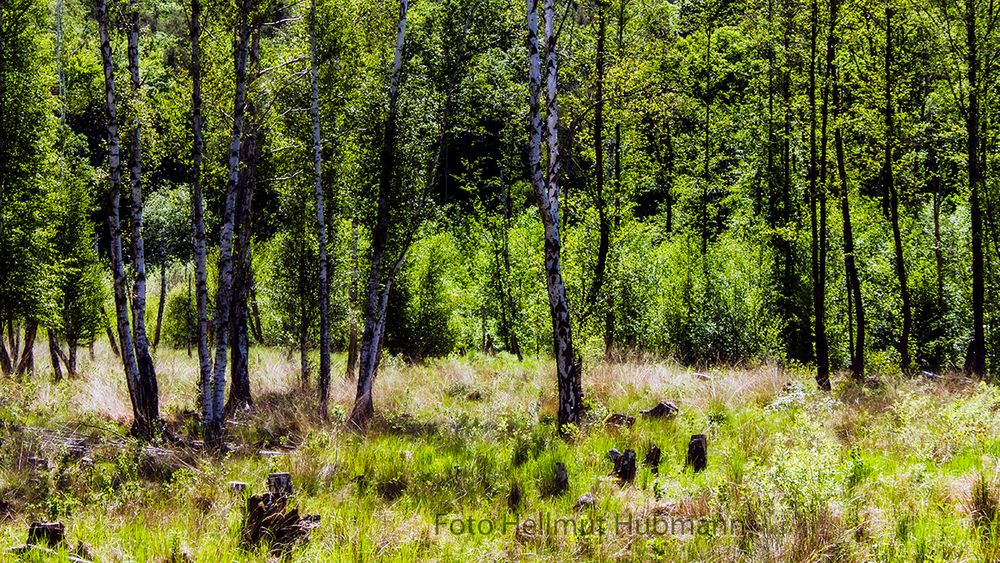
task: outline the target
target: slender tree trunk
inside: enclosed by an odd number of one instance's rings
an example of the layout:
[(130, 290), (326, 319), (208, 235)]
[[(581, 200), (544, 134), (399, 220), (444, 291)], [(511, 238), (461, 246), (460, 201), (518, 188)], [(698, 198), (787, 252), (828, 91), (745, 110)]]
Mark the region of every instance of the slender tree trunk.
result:
[[(817, 0), (812, 0), (809, 81), (809, 89), (808, 93), (810, 117), (809, 158), (809, 191), (811, 231), (811, 250), (813, 293), (815, 352), (817, 366), (816, 379), (818, 387), (825, 391), (830, 391), (828, 346), (825, 328), (825, 299), (824, 254), (825, 233), (820, 233), (825, 227), (825, 208), (825, 200), (819, 192), (825, 187), (819, 185), (818, 179), (816, 99), (817, 81), (816, 73), (819, 26), (819, 10)], [(823, 152), (825, 158), (825, 126), (826, 108), (824, 95)], [(824, 211), (818, 210), (821, 204)], [(825, 177), (825, 160), (823, 165)]]
[(704, 101), (705, 118), (704, 122), (703, 187), (700, 205), (701, 241), (701, 253), (703, 258), (707, 253), (709, 234), (709, 197), (711, 177), (710, 172), (710, 156), (711, 106), (711, 74), (712, 70), (711, 57), (711, 51), (713, 31), (713, 24), (711, 20), (711, 9), (709, 9), (706, 33), (707, 37), (705, 67), (706, 71)]
[(3, 342), (2, 336), (0, 338), (0, 369), (4, 375), (11, 375), (13, 371), (13, 367), (11, 358), (6, 346)]
[[(255, 105), (249, 95), (246, 100), (244, 136), (241, 145), (241, 166), (234, 217), (235, 224), (233, 260), (233, 272), (230, 331), (231, 349), (231, 383), (225, 413), (229, 414), (253, 405), (249, 375), (249, 315), (248, 306), (250, 273), (252, 269), (251, 260), (251, 224), (253, 192), (256, 179), (257, 152), (259, 124)], [(256, 78), (260, 69), (260, 30), (252, 35), (249, 59), (250, 71)]]
[(985, 286), (982, 233), (983, 227), (982, 211), (979, 203), (982, 174), (978, 151), (980, 144), (979, 74), (980, 66), (976, 25), (977, 13), (975, 0), (965, 0), (965, 12), (967, 39), (967, 79), (968, 83), (967, 132), (967, 154), (970, 195), (972, 274), (973, 337), (965, 367), (966, 371), (982, 379), (986, 374), (986, 356), (984, 318)]
[[(120, 357), (121, 355), (118, 344), (112, 329), (110, 325), (105, 323), (105, 331), (108, 338), (110, 347), (113, 353), (116, 357)], [(107, 313), (104, 307), (102, 305), (101, 310), (101, 318), (107, 320)]]
[(216, 446), (221, 445), (224, 416), (227, 354), (230, 341), (231, 306), (233, 277), (233, 245), (236, 201), (239, 184), (239, 168), (246, 99), (248, 45), (250, 37), (249, 14), (249, 0), (242, 0), (239, 12), (237, 37), (234, 47), (234, 61), (236, 85), (234, 97), (233, 124), (228, 161), (228, 174), (220, 240), (219, 274), (214, 325), (216, 345), (212, 379), (212, 418), (206, 429), (207, 441)]
[(841, 104), (840, 83), (834, 83), (833, 101), (838, 123), (834, 132), (837, 163), (840, 183), (840, 198), (842, 218), (845, 268), (850, 302), (854, 309), (853, 314), (856, 332), (852, 339), (854, 343), (851, 352), (851, 366), (852, 378), (859, 382), (864, 380), (865, 354), (865, 335), (866, 329), (865, 314), (856, 259), (849, 199), (850, 194), (847, 179), (843, 137), (839, 117), (842, 112)]
[[(383, 281), (383, 263), (389, 229), (390, 213), (389, 197), (392, 185), (395, 160), (399, 87), (401, 78), (409, 0), (400, 0), (400, 12), (389, 91), (389, 105), (380, 153), (380, 173), (377, 204), (376, 224), (373, 232), (370, 269), (366, 292), (366, 299), (364, 312), (365, 322), (361, 343), (357, 393), (354, 407), (348, 421), (349, 426), (358, 429), (364, 428), (374, 414), (372, 388), (381, 352), (381, 346), (385, 325), (385, 313), (394, 272), (402, 262), (402, 253), (396, 267)], [(380, 292), (380, 285), (384, 286)]]
[(70, 376), (74, 377), (78, 374), (77, 363), (78, 342), (74, 339), (67, 339), (67, 351), (68, 357), (66, 361), (67, 369)]
[(311, 109), (313, 141), (314, 185), (316, 204), (316, 220), (317, 238), (319, 245), (319, 277), (318, 281), (320, 324), (320, 367), (319, 380), (320, 402), (320, 417), (325, 420), (329, 417), (330, 358), (329, 289), (327, 267), (327, 237), (325, 221), (325, 205), (322, 178), (322, 145), (319, 106), (318, 66), (316, 43), (316, 0), (310, 2), (310, 65)]
[(34, 361), (34, 343), (37, 331), (37, 322), (28, 320), (24, 324), (24, 347), (20, 359), (17, 364), (15, 371), (15, 376), (20, 376), (26, 373), (34, 374), (35, 370)]
[(154, 335), (153, 349), (156, 350), (160, 341), (162, 325), (162, 321), (165, 307), (167, 287), (166, 280), (166, 267), (165, 254), (161, 251), (160, 268), (160, 292), (159, 296), (155, 334)]
[(192, 82), (192, 124), (193, 136), (191, 177), (192, 185), (191, 206), (192, 210), (193, 250), (196, 307), (197, 313), (196, 338), (199, 358), (199, 392), (204, 438), (208, 441), (211, 436), (208, 425), (214, 420), (212, 387), (212, 361), (208, 345), (208, 329), (209, 323), (207, 309), (208, 296), (207, 281), (206, 235), (205, 231), (202, 188), (202, 165), (204, 149), (204, 142), (202, 130), (202, 90), (200, 46), (201, 28), (200, 20), (202, 7), (200, 0), (191, 0), (190, 39), (192, 55), (190, 71)]
[(545, 236), (545, 267), (556, 360), (559, 397), (558, 424), (560, 432), (567, 431), (567, 425), (579, 423), (583, 410), (583, 400), (580, 365), (574, 355), (568, 302), (561, 274), (560, 252), (561, 246), (558, 215), (559, 167), (557, 88), (557, 65), (554, 0), (544, 0), (546, 56), (546, 81), (548, 166), (547, 177), (543, 176), (541, 159), (542, 127), (540, 104), (542, 80), (538, 34), (538, 0), (528, 0), (529, 90), (529, 163), (532, 186), (543, 224)]
[(357, 317), (359, 290), (359, 263), (358, 240), (358, 225), (356, 217), (352, 217), (352, 270), (348, 296), (350, 320), (347, 364), (346, 369), (346, 379), (353, 381), (357, 370), (359, 352), (358, 347), (358, 321)]
[(117, 324), (121, 355), (132, 406), (136, 433), (151, 438), (153, 422), (144, 407), (147, 403), (142, 395), (144, 390), (140, 382), (129, 319), (127, 290), (123, 264), (119, 207), (121, 187), (120, 156), (112, 57), (109, 34), (106, 0), (98, 0), (97, 9), (104, 75), (107, 118), (106, 127), (109, 169), (108, 216), (110, 240), (110, 251)]
[(887, 8), (885, 13), (886, 21), (885, 76), (885, 109), (884, 116), (886, 129), (884, 158), (882, 175), (885, 190), (889, 197), (889, 209), (894, 247), (895, 269), (901, 297), (903, 322), (899, 346), (902, 373), (909, 373), (911, 369), (911, 361), (909, 349), (909, 341), (912, 328), (912, 312), (899, 218), (899, 202), (898, 190), (894, 183), (893, 158), (895, 126), (894, 121), (894, 104), (892, 94), (892, 75), (890, 67), (892, 56), (892, 23), (893, 9)]
[(260, 344), (265, 344), (257, 299), (255, 277), (252, 266), (248, 271), (249, 277), (249, 289), (250, 311), (251, 315), (250, 320), (250, 326), (254, 339)]
[(511, 286), (513, 281), (511, 263), (509, 243), (510, 217), (511, 213), (508, 189), (501, 169), (500, 178), (502, 186), (504, 206), (504, 217), (502, 239), (503, 262), (505, 278), (504, 287), (507, 306), (506, 310), (510, 317), (510, 322), (507, 329), (510, 342), (508, 351), (516, 355), (519, 362), (523, 361), (523, 357), (517, 334), (515, 323), (518, 313), (518, 309)]
[(597, 306), (604, 281), (610, 244), (610, 225), (604, 191), (605, 177), (604, 150), (604, 85), (605, 61), (606, 17), (604, 0), (599, 0), (597, 9), (598, 29), (596, 52), (595, 109), (594, 130), (595, 168), (595, 204), (598, 214), (599, 241), (597, 258), (586, 310), (591, 313)]
[(58, 382), (63, 379), (62, 367), (60, 362), (59, 343), (53, 330), (47, 330), (48, 336), (50, 359), (53, 370), (53, 381)]
[(139, 383), (142, 388), (143, 409), (148, 420), (154, 421), (159, 420), (158, 387), (154, 364), (150, 353), (145, 320), (146, 298), (146, 277), (143, 235), (143, 202), (141, 192), (141, 155), (140, 132), (141, 122), (139, 109), (141, 82), (139, 72), (138, 40), (139, 34), (139, 18), (135, 0), (130, 0), (130, 23), (128, 37), (128, 67), (131, 79), (131, 96), (135, 118), (130, 134), (129, 161), (131, 197), (130, 201), (132, 248), (134, 271), (132, 301), (132, 318)]
[(941, 235), (941, 230), (940, 217), (942, 200), (941, 187), (941, 176), (937, 171), (935, 162), (933, 182), (933, 198), (932, 207), (934, 227), (934, 242), (935, 266), (937, 285), (937, 299), (940, 304), (944, 302), (944, 259)]

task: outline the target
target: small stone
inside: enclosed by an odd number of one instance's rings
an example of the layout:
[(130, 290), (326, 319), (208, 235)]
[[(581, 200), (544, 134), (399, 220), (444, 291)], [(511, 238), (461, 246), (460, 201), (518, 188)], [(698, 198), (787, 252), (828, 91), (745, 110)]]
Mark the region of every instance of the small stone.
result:
[(575, 504), (575, 510), (579, 511), (585, 508), (591, 508), (595, 506), (596, 500), (594, 496), (591, 492), (588, 492), (579, 497)]

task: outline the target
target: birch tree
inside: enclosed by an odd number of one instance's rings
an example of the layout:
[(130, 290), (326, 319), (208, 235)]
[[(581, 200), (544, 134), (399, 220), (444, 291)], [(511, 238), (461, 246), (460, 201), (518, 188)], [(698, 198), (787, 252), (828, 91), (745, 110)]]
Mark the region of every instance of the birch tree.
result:
[(147, 438), (152, 437), (158, 413), (150, 409), (157, 403), (147, 399), (146, 393), (156, 390), (146, 388), (139, 371), (129, 318), (129, 309), (123, 260), (120, 219), (120, 197), (121, 187), (120, 150), (112, 53), (110, 43), (108, 14), (106, 0), (97, 0), (97, 17), (105, 85), (106, 135), (108, 150), (108, 216), (114, 299), (120, 350), (133, 411), (134, 421), (133, 432)]
[(543, 175), (541, 159), (542, 127), (540, 100), (542, 81), (538, 35), (538, 0), (528, 0), (529, 104), (529, 171), (535, 200), (540, 213), (545, 235), (545, 269), (556, 361), (559, 398), (558, 423), (561, 432), (567, 431), (567, 425), (578, 424), (583, 413), (583, 400), (580, 364), (574, 354), (569, 306), (561, 271), (561, 246), (558, 209), (560, 157), (558, 142), (557, 63), (554, 0), (544, 0), (544, 37), (546, 46), (545, 63), (545, 95), (547, 110), (546, 120), (547, 172)]
[(219, 275), (214, 324), (216, 344), (214, 363), (212, 367), (212, 396), (210, 416), (204, 420), (206, 440), (216, 446), (220, 445), (223, 430), (227, 358), (230, 341), (230, 322), (233, 276), (233, 243), (237, 193), (239, 185), (239, 169), (245, 110), (248, 57), (250, 35), (249, 12), (249, 0), (242, 0), (238, 11), (236, 37), (234, 48), (235, 91), (229, 152), (227, 167), (228, 172), (220, 237)]
[(349, 427), (360, 429), (365, 427), (374, 414), (372, 391), (377, 368), (380, 359), (386, 318), (386, 310), (392, 283), (402, 264), (409, 241), (405, 242), (395, 263), (387, 267), (387, 245), (390, 228), (390, 199), (394, 178), (397, 136), (397, 119), (408, 9), (408, 0), (401, 0), (388, 97), (388, 109), (384, 125), (379, 159), (380, 165), (376, 217), (372, 237), (370, 269), (365, 295), (364, 326), (360, 349), (360, 359), (355, 403), (347, 422)]

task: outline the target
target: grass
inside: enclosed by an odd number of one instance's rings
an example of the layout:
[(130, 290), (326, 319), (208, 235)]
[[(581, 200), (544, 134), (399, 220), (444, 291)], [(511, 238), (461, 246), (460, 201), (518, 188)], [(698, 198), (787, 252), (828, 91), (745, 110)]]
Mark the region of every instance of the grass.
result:
[[(361, 560), (492, 560), (907, 561), (1000, 561), (1000, 434), (1000, 391), (953, 375), (938, 381), (889, 377), (879, 389), (858, 388), (844, 382), (830, 395), (816, 393), (808, 373), (769, 366), (713, 370), (707, 382), (682, 366), (648, 359), (584, 366), (590, 416), (568, 441), (556, 437), (552, 420), (556, 409), (554, 374), (550, 362), (485, 356), (455, 357), (412, 366), (387, 356), (376, 385), (377, 421), (365, 436), (344, 432), (337, 423), (351, 407), (354, 386), (335, 377), (332, 392), (335, 422), (324, 425), (315, 417), (315, 390), (300, 388), (296, 360), (275, 349), (254, 349), (250, 355), (256, 407), (228, 426), (236, 449), (221, 459), (190, 452), (155, 457), (125, 437), (130, 410), (117, 360), (99, 346), (94, 361), (83, 355), (80, 378), (52, 385), (43, 373), (23, 382), (0, 381), (0, 548), (23, 544), (29, 521), (54, 518), (66, 523), (70, 551), (81, 547), (93, 561), (190, 561), (267, 560), (266, 550), (241, 551), (238, 545), (242, 500), (231, 493), (228, 481), (244, 481), (259, 493), (269, 472), (290, 471), (300, 512), (320, 514), (322, 524), (288, 557), (300, 561)], [(157, 355), (163, 413), (172, 428), (184, 435), (192, 430), (197, 364), (182, 351), (161, 349)], [(612, 475), (607, 450), (633, 448), (640, 462), (653, 444), (663, 450), (659, 472), (641, 466), (632, 485), (621, 486)], [(80, 463), (61, 442), (27, 427), (70, 430), (90, 436), (92, 463)], [(709, 465), (698, 474), (684, 467), (688, 438), (697, 432), (709, 435)], [(661, 400), (674, 401), (681, 413), (671, 420), (649, 419), (638, 414)], [(612, 428), (600, 423), (610, 413), (628, 413), (638, 418), (632, 428)], [(570, 490), (551, 494), (555, 463), (566, 464)], [(594, 504), (577, 502), (589, 492)], [(262, 448), (281, 454), (260, 456)]]

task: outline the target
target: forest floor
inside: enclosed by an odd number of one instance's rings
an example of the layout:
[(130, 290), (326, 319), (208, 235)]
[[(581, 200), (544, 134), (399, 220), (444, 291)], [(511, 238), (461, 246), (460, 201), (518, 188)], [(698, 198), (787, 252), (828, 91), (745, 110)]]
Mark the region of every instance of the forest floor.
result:
[[(247, 482), (250, 494), (263, 492), (270, 472), (289, 472), (295, 489), (288, 505), (321, 517), (310, 537), (284, 554), (299, 561), (448, 560), (880, 561), (997, 561), (1000, 554), (1000, 391), (954, 374), (939, 380), (885, 376), (877, 388), (858, 388), (841, 379), (832, 395), (817, 393), (808, 372), (767, 367), (704, 370), (708, 379), (683, 366), (649, 359), (585, 365), (584, 380), (591, 414), (567, 441), (556, 436), (552, 419), (556, 409), (554, 372), (550, 362), (481, 356), (437, 360), (412, 366), (387, 356), (376, 385), (377, 421), (363, 437), (339, 426), (353, 399), (353, 385), (334, 376), (332, 423), (318, 421), (314, 388), (301, 388), (297, 361), (274, 349), (254, 349), (251, 360), (256, 406), (228, 425), (233, 450), (222, 458), (168, 445), (153, 451), (126, 437), (130, 409), (118, 361), (99, 345), (95, 361), (83, 351), (82, 376), (53, 385), (44, 373), (20, 382), (0, 380), (0, 561), (16, 558), (7, 548), (23, 544), (30, 522), (55, 519), (66, 525), (66, 545), (55, 552), (36, 551), (27, 557), (69, 560), (71, 552), (93, 561), (216, 561), (273, 559), (266, 547), (240, 548), (245, 499), (232, 491), (230, 481)], [(184, 352), (162, 349), (157, 355), (162, 411), (175, 434), (189, 436), (193, 426), (197, 363)], [(607, 453), (612, 449), (636, 451), (639, 466), (633, 482), (620, 484)], [(708, 468), (698, 473), (685, 466), (689, 438), (701, 432), (708, 436)], [(680, 408), (675, 417), (651, 418), (639, 412), (667, 400)], [(657, 472), (641, 463), (653, 444), (663, 450)], [(566, 465), (568, 490), (558, 494), (554, 476), (557, 462)], [(616, 426), (605, 422), (614, 412), (636, 417), (633, 425)], [(342, 374), (343, 357), (337, 356), (334, 368)]]

